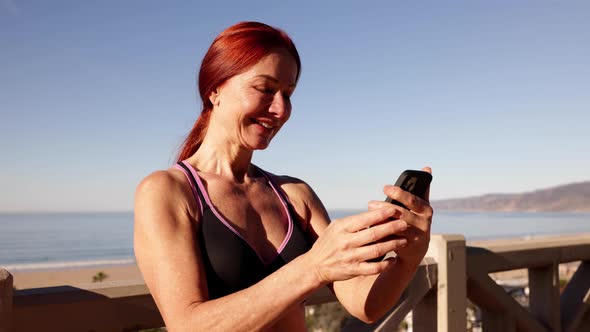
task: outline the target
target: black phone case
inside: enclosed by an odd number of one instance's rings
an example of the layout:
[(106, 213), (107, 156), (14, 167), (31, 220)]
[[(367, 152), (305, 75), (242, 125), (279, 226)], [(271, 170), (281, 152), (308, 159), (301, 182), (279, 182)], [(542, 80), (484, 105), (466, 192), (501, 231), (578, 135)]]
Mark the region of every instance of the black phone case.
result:
[[(414, 170), (406, 170), (399, 176), (395, 184), (404, 190), (413, 194), (421, 198), (425, 199), (426, 193), (429, 187), (432, 180), (432, 176), (429, 172)], [(397, 201), (387, 197), (385, 201), (399, 206), (404, 208), (408, 208), (405, 205)], [(368, 260), (368, 262), (377, 262), (383, 260), (384, 256)]]
[[(406, 170), (400, 175), (395, 184), (404, 190), (424, 199), (427, 191), (429, 187), (432, 180), (432, 176), (429, 172), (414, 170)], [(385, 201), (402, 207), (406, 208), (403, 204), (388, 197), (387, 197)]]

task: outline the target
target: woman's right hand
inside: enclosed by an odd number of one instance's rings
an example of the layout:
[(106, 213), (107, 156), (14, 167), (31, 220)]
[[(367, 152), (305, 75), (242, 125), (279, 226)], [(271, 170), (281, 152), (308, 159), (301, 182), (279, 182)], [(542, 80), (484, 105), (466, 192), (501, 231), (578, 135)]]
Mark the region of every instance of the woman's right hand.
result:
[(382, 256), (389, 252), (404, 247), (408, 241), (403, 238), (387, 237), (402, 232), (407, 229), (407, 222), (397, 219), (400, 213), (394, 206), (387, 206), (381, 208), (355, 215), (332, 221), (324, 230), (312, 247), (306, 254), (310, 263), (310, 267), (316, 274), (322, 284), (349, 279), (357, 276), (378, 274), (387, 268), (395, 262), (391, 260), (385, 260), (377, 262), (367, 262), (367, 260)]

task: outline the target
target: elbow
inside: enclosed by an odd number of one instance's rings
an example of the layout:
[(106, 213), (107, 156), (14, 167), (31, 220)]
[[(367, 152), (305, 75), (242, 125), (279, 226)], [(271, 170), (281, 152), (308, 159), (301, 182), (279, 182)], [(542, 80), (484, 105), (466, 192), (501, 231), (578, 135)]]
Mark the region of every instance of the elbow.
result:
[[(205, 323), (211, 321), (210, 319), (203, 319), (200, 317), (201, 313), (199, 306), (202, 302), (194, 302), (187, 305), (184, 309), (174, 313), (160, 311), (162, 315), (166, 328), (168, 332), (188, 332), (196, 330), (194, 329), (213, 331), (212, 326), (204, 326)], [(200, 325), (196, 326), (192, 322), (199, 322)]]
[(366, 324), (373, 324), (380, 320), (383, 316), (385, 312), (381, 312), (362, 310), (356, 310), (352, 311), (351, 309), (350, 313), (352, 316)]
[(366, 324), (373, 324), (383, 317), (383, 314), (379, 315), (375, 314), (364, 313), (360, 314), (354, 314), (353, 316), (361, 321)]
[(363, 306), (351, 311), (351, 315), (360, 320), (366, 324), (373, 324), (380, 320), (387, 314), (389, 313), (399, 300), (399, 298), (394, 299), (396, 300), (388, 303), (376, 302), (368, 302)]
[(357, 316), (355, 317), (364, 323), (370, 325), (375, 323), (379, 320), (377, 319), (372, 318), (365, 316)]

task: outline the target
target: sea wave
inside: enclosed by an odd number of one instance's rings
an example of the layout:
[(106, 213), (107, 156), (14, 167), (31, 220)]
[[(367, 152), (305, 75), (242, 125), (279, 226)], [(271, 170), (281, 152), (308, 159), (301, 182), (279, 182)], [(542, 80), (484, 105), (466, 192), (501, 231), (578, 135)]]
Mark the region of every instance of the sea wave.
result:
[(101, 266), (122, 265), (135, 264), (135, 259), (131, 258), (127, 258), (125, 259), (99, 260), (85, 261), (54, 262), (30, 263), (2, 265), (0, 265), (1, 268), (11, 271), (27, 271), (40, 270), (63, 269), (75, 268), (92, 267)]

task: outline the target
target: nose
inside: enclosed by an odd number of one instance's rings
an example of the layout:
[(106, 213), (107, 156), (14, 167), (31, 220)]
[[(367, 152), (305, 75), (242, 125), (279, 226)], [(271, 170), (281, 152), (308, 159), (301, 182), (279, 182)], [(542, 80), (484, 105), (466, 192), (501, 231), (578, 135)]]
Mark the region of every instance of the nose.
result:
[(271, 104), (269, 108), (269, 112), (280, 118), (287, 117), (290, 115), (291, 105), (289, 97), (282, 94), (279, 90), (274, 96)]

